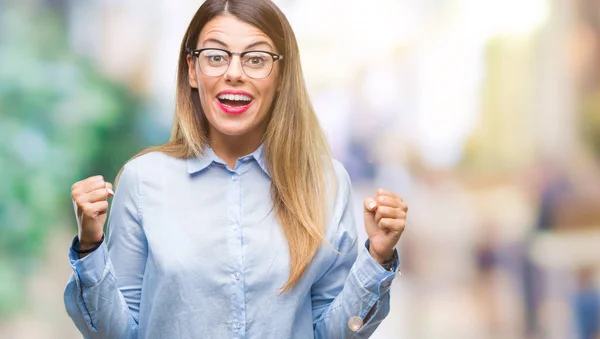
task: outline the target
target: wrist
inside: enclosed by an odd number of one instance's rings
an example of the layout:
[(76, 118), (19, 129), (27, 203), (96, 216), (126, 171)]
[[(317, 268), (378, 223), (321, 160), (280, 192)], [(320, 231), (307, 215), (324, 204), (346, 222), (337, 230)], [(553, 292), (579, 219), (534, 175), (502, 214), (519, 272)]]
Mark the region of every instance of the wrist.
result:
[(387, 264), (393, 261), (394, 259), (394, 253), (393, 249), (388, 252), (390, 253), (384, 253), (382, 254), (375, 252), (371, 246), (369, 246), (369, 252), (372, 257), (376, 261), (381, 265)]
[(79, 250), (84, 250), (82, 251), (88, 250), (96, 246), (97, 243), (83, 241), (79, 240), (78, 247)]
[(78, 248), (81, 250), (87, 250), (94, 247), (104, 239), (103, 234), (100, 234), (100, 236), (94, 236), (93, 238), (85, 237), (80, 234), (78, 237), (77, 244), (78, 242)]
[(100, 246), (104, 241), (104, 235), (102, 235), (99, 241), (92, 243), (88, 241), (81, 242), (79, 236), (75, 236), (72, 243), (71, 247), (73, 251), (81, 255), (87, 254), (92, 252), (99, 248)]

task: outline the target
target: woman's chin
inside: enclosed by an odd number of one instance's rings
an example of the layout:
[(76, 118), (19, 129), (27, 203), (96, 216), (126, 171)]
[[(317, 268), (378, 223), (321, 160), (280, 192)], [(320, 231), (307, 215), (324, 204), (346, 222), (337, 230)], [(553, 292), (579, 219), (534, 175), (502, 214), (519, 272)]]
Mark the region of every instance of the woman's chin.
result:
[(225, 136), (229, 136), (233, 137), (236, 136), (240, 136), (248, 133), (250, 130), (249, 126), (245, 124), (233, 123), (229, 123), (231, 124), (222, 124), (218, 126), (215, 126), (217, 131), (221, 134)]

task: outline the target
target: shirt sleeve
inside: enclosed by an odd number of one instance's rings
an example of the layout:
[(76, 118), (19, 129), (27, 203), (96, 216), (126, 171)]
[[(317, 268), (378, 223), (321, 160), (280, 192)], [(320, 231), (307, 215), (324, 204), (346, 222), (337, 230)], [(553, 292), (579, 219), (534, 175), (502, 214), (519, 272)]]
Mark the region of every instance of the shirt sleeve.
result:
[(133, 163), (129, 163), (124, 169), (113, 200), (108, 225), (107, 241), (96, 250), (85, 257), (80, 259), (77, 253), (70, 249), (69, 256), (73, 272), (67, 284), (64, 295), (64, 301), (67, 312), (85, 338), (133, 339), (138, 337), (138, 318), (141, 296), (141, 289), (147, 255), (147, 243), (142, 227), (139, 204), (139, 181)]
[[(349, 177), (342, 167), (342, 175), (337, 175), (340, 188), (336, 205), (341, 206), (343, 211), (339, 220), (338, 230), (336, 240), (336, 250), (340, 252), (329, 269), (312, 287), (313, 319), (315, 338), (369, 338), (389, 312), (390, 297), (389, 292), (392, 281), (397, 273), (398, 261), (397, 252), (394, 253), (395, 260), (394, 271), (387, 271), (376, 261), (370, 255), (365, 244), (358, 245), (353, 210), (353, 200)], [(351, 329), (348, 324), (351, 318), (365, 322), (356, 332)]]

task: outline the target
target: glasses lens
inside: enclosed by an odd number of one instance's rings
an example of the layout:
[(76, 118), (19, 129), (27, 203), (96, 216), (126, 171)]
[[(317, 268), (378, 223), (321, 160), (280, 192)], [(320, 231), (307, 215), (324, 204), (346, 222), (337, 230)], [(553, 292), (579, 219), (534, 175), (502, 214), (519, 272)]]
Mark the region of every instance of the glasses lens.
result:
[(263, 52), (248, 52), (243, 55), (242, 60), (242, 66), (244, 71), (249, 77), (257, 79), (262, 79), (268, 77), (272, 69), (274, 63), (273, 58), (270, 54)]
[(230, 56), (225, 51), (210, 49), (208, 49), (201, 52), (198, 58), (200, 69), (202, 73), (208, 76), (219, 76), (223, 74), (227, 71), (228, 66), (230, 62)]

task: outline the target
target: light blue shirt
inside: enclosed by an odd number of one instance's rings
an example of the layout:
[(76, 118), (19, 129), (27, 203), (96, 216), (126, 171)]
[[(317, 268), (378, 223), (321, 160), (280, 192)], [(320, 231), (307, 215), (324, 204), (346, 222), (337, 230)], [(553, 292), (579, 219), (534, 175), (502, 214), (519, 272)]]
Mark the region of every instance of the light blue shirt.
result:
[[(73, 272), (63, 295), (67, 312), (85, 338), (147, 338), (151, 339), (222, 338), (280, 339), (285, 338), (368, 338), (389, 312), (389, 289), (396, 272), (388, 272), (370, 256), (365, 245), (358, 246), (350, 179), (342, 165), (334, 160), (337, 190), (326, 230), (326, 242), (321, 246), (302, 278), (294, 288), (282, 294), (280, 289), (289, 277), (289, 256), (287, 242), (274, 213), (270, 190), (271, 185), (261, 145), (255, 152), (238, 160), (232, 170), (209, 148), (202, 158), (178, 159), (156, 152), (136, 158), (125, 166), (113, 200), (108, 225), (107, 240), (98, 249), (82, 259), (71, 249), (69, 254)], [(357, 316), (364, 319), (373, 307), (374, 312), (360, 330), (353, 332), (348, 325), (348, 319)]]

